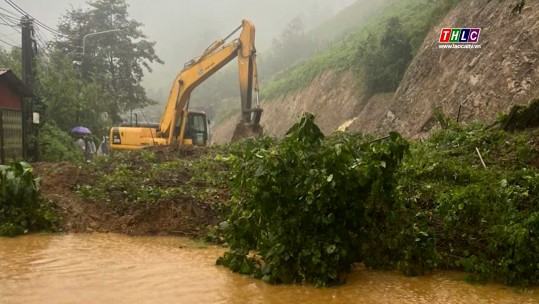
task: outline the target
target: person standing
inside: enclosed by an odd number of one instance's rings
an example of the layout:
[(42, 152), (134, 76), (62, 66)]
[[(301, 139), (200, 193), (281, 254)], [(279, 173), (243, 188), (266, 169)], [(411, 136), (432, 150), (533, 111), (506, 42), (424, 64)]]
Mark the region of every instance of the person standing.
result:
[(109, 153), (109, 147), (108, 136), (103, 136), (103, 140), (100, 145), (98, 149), (98, 155), (108, 155)]
[(90, 154), (92, 159), (97, 152), (96, 146), (94, 140), (90, 137), (89, 136), (90, 150)]
[(83, 152), (84, 153), (86, 147), (85, 140), (84, 141), (83, 137), (79, 137), (75, 142), (77, 145)]
[(88, 136), (84, 138), (85, 147), (84, 148), (84, 153), (86, 161), (90, 161), (95, 153), (96, 153), (96, 147), (94, 142), (92, 138)]

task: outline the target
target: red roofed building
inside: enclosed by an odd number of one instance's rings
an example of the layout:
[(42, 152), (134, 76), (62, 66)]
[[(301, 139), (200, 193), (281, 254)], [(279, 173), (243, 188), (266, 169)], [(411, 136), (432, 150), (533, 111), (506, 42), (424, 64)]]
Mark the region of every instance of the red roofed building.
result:
[(0, 68), (0, 163), (5, 163), (14, 160), (23, 160), (23, 101), (24, 97), (31, 97), (32, 93), (26, 86), (10, 69)]

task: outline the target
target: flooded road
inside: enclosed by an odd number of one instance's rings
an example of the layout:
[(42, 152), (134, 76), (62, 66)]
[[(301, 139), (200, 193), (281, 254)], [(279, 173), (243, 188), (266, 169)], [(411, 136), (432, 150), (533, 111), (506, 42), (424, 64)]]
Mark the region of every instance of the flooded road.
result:
[(169, 237), (132, 237), (114, 234), (71, 234), (67, 235), (36, 235), (13, 238), (0, 238), (0, 303), (215, 303), (408, 303), (539, 303), (539, 289), (522, 292), (498, 284), (472, 285), (463, 281), (464, 274), (450, 273), (411, 278), (395, 272), (385, 272), (368, 270), (358, 267), (349, 275), (347, 284), (339, 287), (318, 289), (310, 286), (272, 286), (251, 278), (231, 273), (228, 269), (215, 265), (215, 261), (226, 249), (181, 238)]

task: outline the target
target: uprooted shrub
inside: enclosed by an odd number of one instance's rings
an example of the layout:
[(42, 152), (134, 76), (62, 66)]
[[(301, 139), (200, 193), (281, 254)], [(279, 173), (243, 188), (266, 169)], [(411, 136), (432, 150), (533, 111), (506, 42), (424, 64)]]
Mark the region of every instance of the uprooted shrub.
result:
[(228, 149), (230, 155), (221, 158), (231, 165), (233, 199), (230, 203), (231, 212), (226, 238), (230, 248), (217, 262), (237, 272), (248, 274), (272, 283), (308, 282), (320, 286), (341, 282), (339, 274), (349, 269), (352, 263), (359, 262), (374, 269), (398, 269), (409, 275), (415, 275), (438, 269), (455, 269), (469, 272), (468, 280), (482, 282), (490, 280), (526, 287), (539, 284), (539, 157), (537, 130), (514, 132), (485, 128), (482, 124), (459, 125), (450, 120), (428, 140), (409, 144), (397, 134), (391, 134), (387, 140), (373, 142), (361, 135), (343, 134), (324, 137), (314, 123), (311, 114), (303, 117), (282, 140), (245, 141)]
[[(232, 175), (233, 199), (227, 238), (231, 250), (217, 261), (237, 272), (249, 274), (271, 283), (283, 283), (306, 282), (321, 286), (339, 282), (339, 274), (350, 269), (353, 263), (362, 260), (362, 248), (372, 236), (367, 228), (372, 220), (366, 211), (376, 204), (376, 209), (390, 209), (391, 197), (396, 185), (394, 174), (409, 144), (396, 133), (392, 133), (386, 141), (369, 142), (360, 135), (342, 134), (326, 138), (315, 124), (313, 114), (306, 114), (291, 128), (283, 139), (276, 142), (269, 140), (243, 142), (240, 148), (232, 152), (228, 160), (233, 164)], [(248, 255), (253, 249), (257, 255)]]

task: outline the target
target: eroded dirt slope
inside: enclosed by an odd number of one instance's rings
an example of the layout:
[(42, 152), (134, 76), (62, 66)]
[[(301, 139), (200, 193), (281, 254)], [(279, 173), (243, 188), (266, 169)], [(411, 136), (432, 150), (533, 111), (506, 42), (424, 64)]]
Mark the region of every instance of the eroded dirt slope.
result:
[[(303, 89), (295, 93), (291, 93), (271, 101), (263, 102), (261, 105), (264, 110), (261, 121), (264, 130), (269, 136), (278, 137), (283, 136), (288, 129), (295, 123), (300, 115), (305, 112), (310, 112), (316, 114), (316, 123), (324, 133), (329, 133), (335, 130), (345, 121), (353, 118), (359, 113), (361, 109), (358, 105), (361, 92), (358, 91), (357, 84), (354, 76), (352, 72), (337, 75), (331, 71), (327, 71), (322, 75), (316, 78), (309, 87)], [(240, 115), (236, 115), (219, 126), (215, 129), (212, 137), (214, 143), (225, 143), (230, 141), (236, 124)]]
[[(464, 1), (448, 14), (438, 26), (432, 29), (410, 66), (381, 125), (382, 129), (394, 129), (409, 137), (423, 137), (429, 132), (434, 124), (433, 109), (439, 107), (448, 116), (456, 118), (460, 105), (461, 109), (460, 120), (465, 122), (476, 120), (488, 122), (495, 120), (499, 112), (506, 112), (514, 105), (527, 104), (530, 99), (539, 96), (539, 0), (528, 1), (521, 14), (510, 14), (516, 1), (506, 1), (501, 4), (497, 1), (473, 0)], [(439, 49), (438, 38), (442, 27), (478, 27), (482, 28), (479, 43), (482, 49)]]

